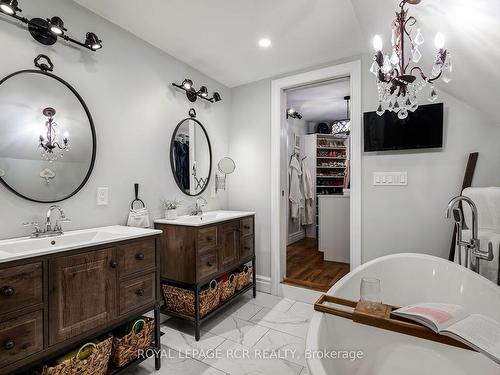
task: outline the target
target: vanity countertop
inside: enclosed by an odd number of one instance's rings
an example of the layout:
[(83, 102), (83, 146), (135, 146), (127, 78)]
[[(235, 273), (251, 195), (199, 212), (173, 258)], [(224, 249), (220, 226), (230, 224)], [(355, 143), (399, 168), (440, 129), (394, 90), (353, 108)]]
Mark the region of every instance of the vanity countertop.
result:
[(0, 240), (0, 263), (61, 252), (109, 243), (162, 234), (161, 230), (148, 229), (129, 227), (117, 225), (65, 232), (63, 235), (43, 238), (31, 238), (27, 237), (4, 240)]
[(189, 215), (180, 216), (176, 219), (171, 220), (169, 219), (158, 219), (153, 222), (160, 224), (164, 224), (184, 226), (193, 226), (197, 227), (235, 219), (250, 216), (255, 215), (255, 212), (245, 211), (232, 211), (218, 210), (216, 211), (208, 211), (200, 215), (193, 216)]

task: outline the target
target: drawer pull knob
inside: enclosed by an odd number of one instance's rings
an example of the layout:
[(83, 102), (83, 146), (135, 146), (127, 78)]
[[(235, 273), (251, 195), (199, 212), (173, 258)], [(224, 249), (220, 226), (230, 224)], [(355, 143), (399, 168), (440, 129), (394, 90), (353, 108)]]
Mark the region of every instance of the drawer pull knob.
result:
[(207, 241), (213, 241), (214, 238), (210, 236), (208, 236), (206, 237)]
[(142, 295), (143, 297), (145, 293), (144, 289), (141, 288), (137, 290), (136, 293), (137, 295), (142, 297)]
[(145, 257), (144, 254), (137, 254), (136, 257), (137, 260), (144, 260)]
[(248, 225), (244, 225), (244, 229), (245, 229), (249, 230), (250, 228), (250, 226)]
[(250, 251), (250, 247), (249, 246), (245, 246), (244, 249), (248, 251), (249, 249)]
[(116, 261), (112, 261), (110, 265), (112, 269), (113, 268), (117, 268), (118, 264), (118, 262)]
[(14, 289), (11, 287), (5, 287), (2, 292), (3, 296), (8, 297), (10, 297), (14, 295), (15, 293)]
[(208, 267), (212, 267), (213, 264), (210, 262), (208, 262), (206, 263)]
[(8, 340), (4, 342), (4, 346), (3, 344), (5, 350), (12, 350), (15, 346), (15, 342), (12, 340)]

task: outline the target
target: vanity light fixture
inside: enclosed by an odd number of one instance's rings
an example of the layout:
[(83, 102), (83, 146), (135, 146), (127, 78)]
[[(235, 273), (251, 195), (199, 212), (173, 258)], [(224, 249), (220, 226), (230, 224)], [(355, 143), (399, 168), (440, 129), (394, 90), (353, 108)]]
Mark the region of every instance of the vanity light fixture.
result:
[(42, 159), (52, 162), (59, 157), (63, 158), (63, 153), (57, 154), (58, 150), (64, 151), (69, 151), (69, 134), (66, 132), (63, 136), (63, 145), (59, 144), (59, 139), (56, 128), (59, 126), (53, 119), (56, 113), (56, 109), (49, 107), (42, 110), (42, 114), (48, 119), (45, 123), (46, 131), (46, 137), (39, 135), (39, 146), (42, 150)]
[(17, 14), (15, 13), (22, 10), (18, 8), (18, 1), (16, 0), (1, 0), (0, 3), (0, 10), (4, 13), (8, 15), (12, 15)]
[(208, 90), (206, 86), (201, 86), (198, 91), (194, 88), (192, 79), (185, 78), (180, 85), (175, 83), (172, 83), (173, 86), (186, 92), (186, 96), (190, 102), (195, 102), (199, 98), (203, 99), (212, 103), (219, 102), (222, 100), (220, 94), (215, 91), (210, 99), (209, 96)]
[(289, 119), (287, 118), (300, 119), (298, 120), (302, 119), (302, 115), (296, 111), (296, 110), (292, 108), (288, 108), (286, 114), (286, 118)]
[(404, 9), (406, 5), (418, 5), (422, 0), (402, 0), (399, 5), (400, 9), (396, 14), (396, 18), (392, 24), (392, 41), (391, 46), (392, 52), (389, 56), (382, 53), (383, 43), (381, 36), (376, 35), (373, 40), (373, 47), (376, 53), (370, 70), (377, 78), (379, 105), (376, 112), (381, 116), (387, 111), (397, 112), (398, 118), (403, 119), (407, 118), (409, 112), (414, 112), (418, 107), (418, 95), (425, 87), (430, 86), (429, 102), (434, 102), (438, 97), (434, 84), (440, 77), (446, 83), (451, 81), (452, 64), (450, 54), (444, 47), (445, 43), (445, 38), (443, 34), (437, 33), (435, 40), (436, 53), (432, 69), (429, 74), (425, 74), (420, 66), (416, 65), (420, 62), (422, 55), (420, 48), (424, 43), (424, 39), (415, 17), (408, 15), (408, 9)]
[(83, 43), (72, 38), (66, 35), (67, 28), (65, 28), (63, 20), (57, 16), (51, 17), (50, 19), (36, 18), (30, 18), (22, 17), (16, 14), (23, 11), (18, 6), (18, 0), (0, 0), (0, 14), (14, 19), (28, 26), (28, 30), (33, 38), (40, 43), (46, 45), (52, 45), (56, 43), (59, 37), (66, 41), (94, 51), (102, 48), (102, 41), (93, 33), (87, 33), (86, 39)]

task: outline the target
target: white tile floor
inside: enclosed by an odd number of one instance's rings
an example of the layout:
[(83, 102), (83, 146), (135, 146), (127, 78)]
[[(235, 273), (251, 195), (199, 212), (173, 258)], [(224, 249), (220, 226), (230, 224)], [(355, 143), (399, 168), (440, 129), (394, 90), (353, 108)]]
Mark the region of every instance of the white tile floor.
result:
[(308, 375), (304, 354), (307, 329), (314, 310), (312, 305), (281, 298), (258, 292), (257, 298), (253, 299), (250, 291), (201, 325), (202, 332), (200, 341), (195, 342), (192, 324), (178, 319), (169, 319), (160, 328), (165, 334), (161, 340), (163, 352), (162, 367), (158, 373), (154, 369), (154, 362), (151, 358), (127, 374), (132, 375), (163, 374), (196, 375), (246, 374), (279, 375)]

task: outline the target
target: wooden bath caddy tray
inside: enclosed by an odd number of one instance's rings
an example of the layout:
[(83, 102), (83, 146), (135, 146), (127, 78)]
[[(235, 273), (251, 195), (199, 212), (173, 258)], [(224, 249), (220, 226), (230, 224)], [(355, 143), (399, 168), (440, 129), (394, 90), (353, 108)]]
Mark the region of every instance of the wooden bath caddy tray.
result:
[[(356, 302), (323, 294), (315, 304), (313, 308), (317, 311), (334, 315), (351, 320), (357, 323), (412, 336), (448, 345), (470, 350), (474, 350), (460, 342), (449, 337), (437, 334), (429, 328), (404, 318), (392, 315), (392, 311), (399, 307), (383, 304), (378, 305), (376, 310), (367, 309), (365, 304), (362, 301)], [(337, 308), (326, 304), (334, 304), (339, 306)], [(341, 309), (343, 305), (348, 308)]]

